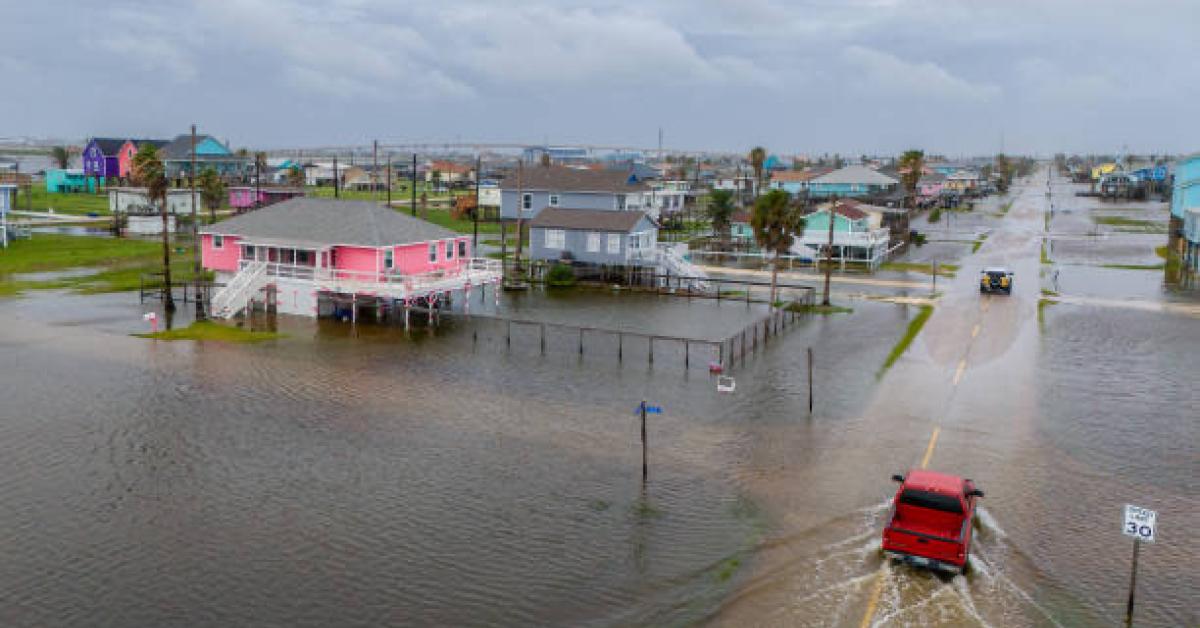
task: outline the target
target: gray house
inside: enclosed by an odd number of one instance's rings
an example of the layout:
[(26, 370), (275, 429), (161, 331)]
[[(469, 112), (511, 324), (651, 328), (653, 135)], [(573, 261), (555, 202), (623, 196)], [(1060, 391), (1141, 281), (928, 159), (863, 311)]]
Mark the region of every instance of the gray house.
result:
[(657, 226), (643, 211), (616, 211), (604, 209), (582, 209), (558, 207), (550, 207), (542, 210), (530, 223), (530, 257), (535, 260), (575, 262), (596, 265), (623, 266), (656, 266)]
[(649, 208), (650, 188), (629, 171), (593, 170), (551, 166), (532, 166), (508, 175), (501, 184), (501, 218), (505, 220), (517, 220), (520, 207), (520, 218), (531, 221), (545, 208), (565, 208), (610, 211), (629, 211), (641, 213)]

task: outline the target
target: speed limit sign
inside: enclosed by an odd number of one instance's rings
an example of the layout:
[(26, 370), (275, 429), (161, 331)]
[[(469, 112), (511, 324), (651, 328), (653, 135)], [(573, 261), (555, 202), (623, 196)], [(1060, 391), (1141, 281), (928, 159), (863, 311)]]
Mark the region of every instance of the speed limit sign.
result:
[(1151, 542), (1155, 541), (1157, 512), (1151, 510), (1132, 505), (1125, 505), (1124, 515), (1123, 533), (1140, 541)]

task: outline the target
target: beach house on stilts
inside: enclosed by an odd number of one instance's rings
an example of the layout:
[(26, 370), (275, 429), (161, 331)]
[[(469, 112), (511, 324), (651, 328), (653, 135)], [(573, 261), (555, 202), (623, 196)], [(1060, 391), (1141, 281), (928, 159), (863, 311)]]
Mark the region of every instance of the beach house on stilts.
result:
[(347, 311), (354, 318), (363, 306), (377, 313), (401, 310), (418, 303), (428, 307), (447, 303), (454, 292), (465, 293), (499, 282), (501, 270), (499, 261), (472, 257), (471, 238), (371, 202), (297, 197), (202, 228), (202, 266), (214, 272), (219, 289), (211, 296), (211, 315), (220, 318), (232, 317), (254, 302), (265, 303), (281, 313), (313, 317)]

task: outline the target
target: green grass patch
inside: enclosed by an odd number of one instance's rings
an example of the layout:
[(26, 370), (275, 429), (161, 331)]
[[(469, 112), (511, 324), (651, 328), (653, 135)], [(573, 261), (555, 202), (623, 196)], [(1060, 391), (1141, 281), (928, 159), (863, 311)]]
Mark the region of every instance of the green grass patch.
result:
[(981, 247), (987, 238), (987, 234), (981, 234), (979, 238), (972, 243), (972, 253), (976, 253)]
[[(142, 275), (159, 272), (162, 267), (162, 244), (158, 241), (58, 235), (54, 234), (36, 234), (31, 239), (14, 241), (9, 248), (0, 252), (0, 295), (11, 296), (27, 290), (48, 289), (70, 289), (86, 294), (135, 290), (142, 286)], [(175, 253), (177, 242), (172, 245), (171, 263), (173, 282), (189, 281), (194, 277), (190, 246), (183, 245), (184, 254)], [(97, 272), (88, 275), (57, 278), (40, 281), (14, 280), (12, 274), (62, 271), (80, 268), (94, 268)], [(148, 287), (157, 285), (152, 281)]]
[[(423, 218), (429, 222), (463, 234), (473, 234), (475, 229), (475, 223), (467, 218), (454, 218), (449, 210), (439, 209), (430, 209), (424, 210), (418, 209), (417, 216)], [(480, 221), (477, 226), (480, 234), (500, 234), (500, 224), (496, 222), (486, 222)], [(409, 208), (398, 208), (397, 211), (408, 214)]]
[(904, 334), (892, 349), (876, 377), (881, 377), (903, 355), (929, 319), (933, 312), (933, 306), (927, 305), (920, 305), (918, 313), (910, 322)]
[(746, 291), (736, 290), (721, 290), (718, 295), (722, 298), (736, 298), (745, 297), (747, 293)]
[(1037, 317), (1040, 329), (1044, 326), (1045, 318), (1044, 309), (1058, 302), (1048, 298), (1041, 298), (1038, 302)]
[(848, 307), (832, 305), (802, 304), (793, 301), (782, 307), (787, 311), (808, 314), (817, 314), (826, 315), (844, 313), (852, 313), (854, 310)]
[(1166, 266), (1165, 262), (1158, 264), (1101, 264), (1103, 268), (1130, 270), (1163, 270)]
[(718, 582), (727, 582), (737, 571), (741, 565), (741, 558), (734, 556), (722, 561), (718, 566), (714, 576)]
[(111, 215), (109, 211), (108, 195), (105, 191), (99, 194), (87, 193), (50, 193), (46, 191), (44, 184), (35, 183), (28, 201), (24, 196), (23, 192), (14, 205), (14, 210), (48, 211), (52, 209), (56, 214), (85, 215), (92, 213), (99, 215)]
[(1092, 216), (1093, 221), (1099, 225), (1104, 225), (1113, 227), (1118, 231), (1141, 233), (1166, 233), (1167, 229), (1167, 224), (1157, 221), (1131, 218), (1120, 216)]
[(1058, 292), (1045, 288), (1041, 288), (1041, 294), (1045, 296), (1055, 297), (1060, 295)]
[(1000, 206), (998, 212), (1000, 216), (1006, 215), (1011, 209), (1014, 202), (1015, 201), (1011, 200), (1006, 203)]
[(928, 218), (928, 223), (935, 223), (941, 221), (942, 212), (942, 208), (938, 207), (932, 210)]
[(232, 343), (250, 343), (281, 338), (283, 334), (267, 331), (253, 331), (238, 327), (224, 325), (209, 321), (197, 321), (187, 327), (161, 331), (155, 333), (133, 334), (139, 337), (160, 340), (185, 340), (212, 341)]
[[(931, 275), (934, 273), (933, 264), (929, 263), (907, 262), (885, 262), (879, 265), (879, 269), (886, 270), (908, 272), (918, 272)], [(939, 264), (937, 266), (937, 275), (945, 277), (953, 278), (960, 267), (955, 264)]]
[(1047, 244), (1044, 240), (1041, 246), (1040, 257), (1040, 262), (1043, 264), (1051, 264), (1053, 263), (1051, 259), (1048, 254)]

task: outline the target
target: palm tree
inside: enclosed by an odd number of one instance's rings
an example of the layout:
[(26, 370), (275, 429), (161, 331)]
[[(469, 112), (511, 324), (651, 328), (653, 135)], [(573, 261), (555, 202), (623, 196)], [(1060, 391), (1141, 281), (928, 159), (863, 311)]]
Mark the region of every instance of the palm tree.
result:
[(132, 166), (134, 180), (141, 186), (145, 187), (150, 201), (153, 202), (157, 199), (160, 204), (160, 214), (162, 219), (163, 275), (162, 298), (165, 311), (170, 312), (175, 310), (171, 289), (170, 242), (169, 217), (167, 203), (168, 182), (166, 178), (164, 165), (158, 155), (156, 146), (145, 145), (135, 154)]
[(51, 153), (51, 158), (58, 168), (63, 169), (68, 168), (72, 157), (69, 149), (64, 146), (53, 146)]
[(211, 222), (216, 222), (215, 210), (220, 207), (225, 197), (226, 190), (224, 184), (213, 167), (208, 167), (201, 172), (198, 179), (203, 204), (209, 209)]
[(760, 146), (755, 146), (749, 153), (748, 158), (753, 169), (756, 184), (755, 194), (757, 198), (758, 190), (760, 189), (763, 175), (763, 168), (767, 155), (766, 149)]
[(790, 194), (783, 190), (777, 189), (770, 191), (756, 200), (751, 219), (751, 224), (756, 242), (764, 251), (772, 253), (772, 267), (770, 297), (771, 308), (776, 305), (778, 263), (780, 255), (788, 253), (794, 241), (794, 233), (803, 230), (805, 219), (797, 208), (792, 205)]
[(713, 232), (718, 234), (722, 243), (727, 245), (729, 240), (732, 218), (735, 208), (733, 201), (733, 193), (729, 190), (713, 190), (708, 196), (707, 212), (711, 220)]
[(924, 163), (924, 154), (922, 150), (912, 149), (904, 152), (899, 159), (898, 168), (902, 185), (905, 190), (910, 209), (915, 208), (916, 192), (919, 181), (923, 173)]

